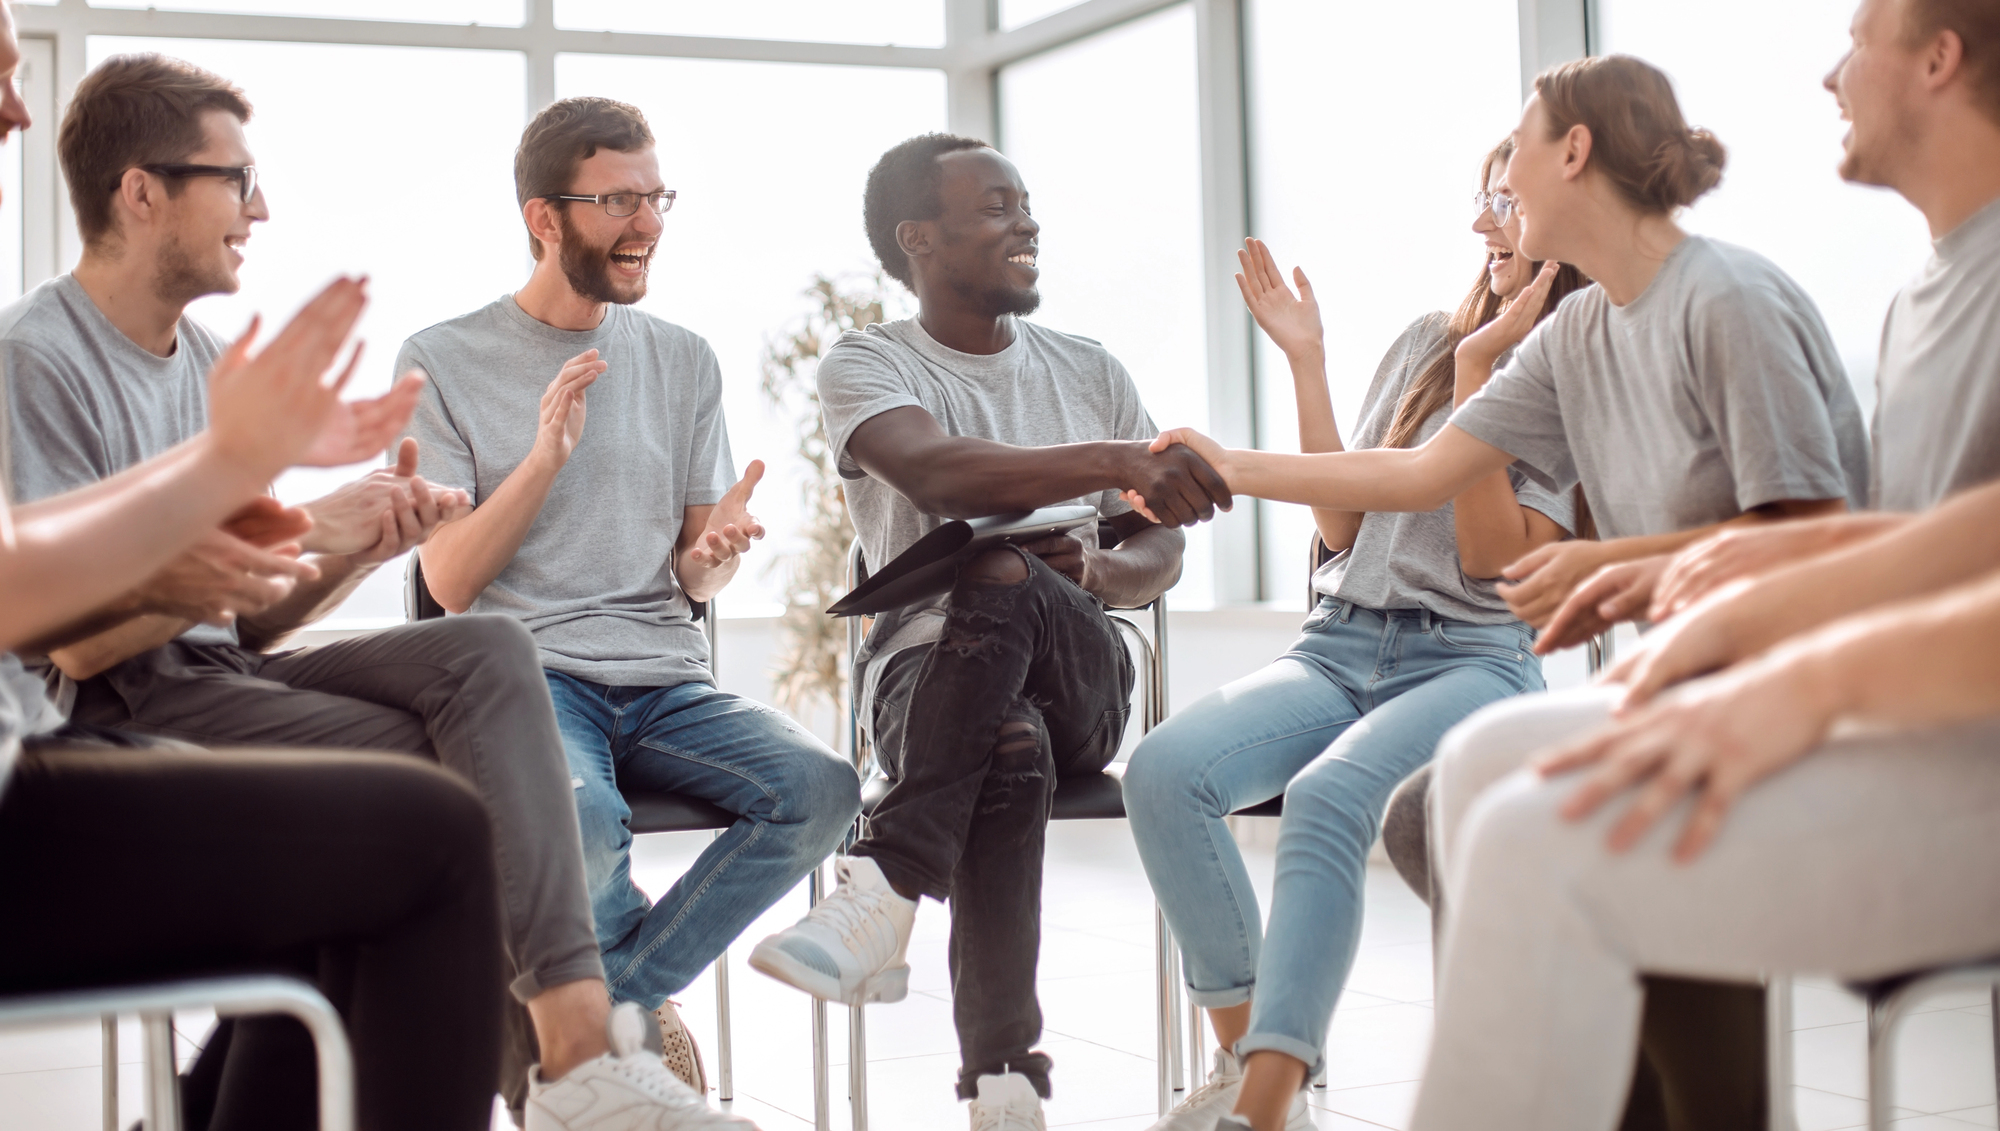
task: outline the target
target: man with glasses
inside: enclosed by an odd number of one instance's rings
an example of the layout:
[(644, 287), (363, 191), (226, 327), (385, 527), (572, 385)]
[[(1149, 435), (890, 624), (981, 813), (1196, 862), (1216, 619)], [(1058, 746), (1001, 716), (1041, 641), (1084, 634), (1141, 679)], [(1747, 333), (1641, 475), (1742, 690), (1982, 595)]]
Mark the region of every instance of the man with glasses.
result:
[[(464, 492), (436, 488), (416, 476), (417, 442), (403, 439), (395, 468), (376, 471), (303, 508), (313, 521), (300, 540), (318, 573), (279, 602), (218, 627), (173, 614), (129, 615), (49, 656), (74, 723), (220, 746), (301, 747), (385, 750), (434, 758), (473, 785), (491, 821), (514, 997), (525, 1005), (541, 1054), (529, 1131), (614, 1131), (748, 1125), (711, 1111), (639, 1046), (642, 1021), (632, 1009), (614, 1041), (611, 1004), (593, 929), (559, 736), (529, 634), (507, 617), (470, 617), (408, 625), (312, 648), (268, 654), (262, 650), (339, 604), (366, 575), (469, 509)], [(242, 127), (252, 112), (244, 94), (221, 77), (159, 54), (109, 58), (77, 85), (56, 144), (86, 250), (73, 272), (42, 285), (0, 315), (0, 362), (8, 381), (13, 480), (24, 503), (87, 486), (182, 443), (207, 427), (208, 377), (225, 344), (184, 312), (201, 295), (234, 292), (251, 226), (270, 217)], [(310, 1072), (311, 1044), (295, 1021), (246, 1018), (207, 1049), (291, 1047), (291, 1057), (229, 1052), (231, 1073)], [(190, 1112), (203, 1110), (202, 1086), (183, 1097)], [(529, 1073), (515, 1070), (502, 1086), (524, 1090)], [(190, 1077), (212, 1087), (219, 1074), (205, 1070)]]
[[(420, 556), (429, 590), (447, 610), (497, 613), (520, 619), (534, 635), (569, 761), (595, 918), (612, 994), (658, 1012), (667, 1062), (693, 1086), (704, 1087), (699, 1059), (668, 998), (686, 986), (756, 918), (834, 850), (859, 810), (858, 779), (846, 762), (785, 715), (718, 688), (696, 608), (726, 586), (762, 528), (747, 509), (763, 464), (751, 460), (741, 481), (734, 474), (721, 402), (722, 375), (703, 338), (637, 309), (674, 193), (663, 186), (653, 135), (637, 108), (605, 98), (569, 98), (543, 109), (524, 132), (515, 157), (516, 188), (536, 265), (523, 287), (475, 311), (420, 332), (403, 345), (396, 369), (419, 368), (432, 378), (411, 425), (428, 478), (468, 489), (476, 509), (425, 544)], [(631, 875), (629, 818), (619, 783), (705, 799), (738, 818), (654, 904)]]

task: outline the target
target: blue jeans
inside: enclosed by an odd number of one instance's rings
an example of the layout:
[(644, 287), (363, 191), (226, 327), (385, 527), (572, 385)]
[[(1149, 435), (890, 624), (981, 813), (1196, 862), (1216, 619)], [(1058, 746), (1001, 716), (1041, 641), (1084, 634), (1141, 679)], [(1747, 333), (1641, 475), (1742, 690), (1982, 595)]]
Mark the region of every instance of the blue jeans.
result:
[[(671, 687), (610, 687), (545, 670), (572, 778), (583, 845), (585, 876), (611, 995), (653, 1009), (687, 985), (751, 923), (837, 847), (860, 810), (858, 779), (848, 763), (785, 714), (698, 681)], [(631, 880), (629, 812), (618, 785), (698, 797), (738, 816), (738, 820), (703, 851), (692, 866), (655, 905)]]
[[(1253, 1002), (1248, 1032), (1235, 1048), (1239, 1055), (1268, 1048), (1318, 1068), (1332, 1012), (1353, 961), (1362, 917), (1365, 863), (1389, 795), (1404, 778), (1429, 761), (1442, 734), (1484, 704), (1544, 686), (1531, 630), (1522, 624), (1475, 625), (1416, 610), (1376, 611), (1326, 597), (1303, 625), (1301, 637), (1273, 665), (1209, 694), (1153, 730), (1137, 747), (1123, 782), (1129, 816), (1142, 862), (1182, 953), (1191, 1000), (1209, 1009)], [(1285, 794), (1267, 946), (1251, 881), (1225, 822), (1227, 813)]]

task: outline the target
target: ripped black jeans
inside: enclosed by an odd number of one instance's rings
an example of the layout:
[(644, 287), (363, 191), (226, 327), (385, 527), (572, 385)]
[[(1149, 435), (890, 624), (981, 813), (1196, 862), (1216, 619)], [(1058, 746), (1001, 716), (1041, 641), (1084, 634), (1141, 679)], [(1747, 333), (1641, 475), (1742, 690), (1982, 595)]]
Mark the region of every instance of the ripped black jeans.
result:
[(977, 1076), (1012, 1071), (1025, 1075), (1048, 1097), (1050, 1058), (1032, 1050), (1043, 1021), (1036, 993), (1043, 857), (1051, 800), (1057, 778), (1099, 772), (1115, 757), (1128, 719), (1134, 676), (1130, 655), (1098, 601), (1038, 559), (1026, 554), (1027, 579), (1011, 584), (962, 575), (950, 597), (943, 639), (887, 656), (872, 708), (877, 760), (895, 785), (876, 809), (853, 854), (873, 857), (894, 886), (949, 902), (952, 918), (949, 959), (962, 1064), (957, 1094), (975, 1096)]

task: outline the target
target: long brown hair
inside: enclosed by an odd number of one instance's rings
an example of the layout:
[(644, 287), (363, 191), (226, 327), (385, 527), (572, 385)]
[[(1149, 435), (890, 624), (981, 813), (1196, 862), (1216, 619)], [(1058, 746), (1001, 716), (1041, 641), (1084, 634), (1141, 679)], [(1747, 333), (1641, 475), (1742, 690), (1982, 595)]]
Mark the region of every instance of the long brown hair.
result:
[[(1472, 288), (1451, 317), (1445, 341), (1438, 355), (1406, 389), (1401, 398), (1381, 446), (1393, 448), (1409, 448), (1432, 415), (1453, 402), (1455, 383), (1455, 350), (1465, 337), (1491, 321), (1503, 307), (1503, 299), (1491, 290), (1489, 271), (1482, 265)], [(1591, 281), (1572, 265), (1561, 265), (1536, 322), (1548, 317), (1566, 295), (1589, 285)], [(1482, 190), (1491, 183), (1492, 171), (1511, 156), (1515, 144), (1508, 138), (1490, 151), (1482, 162), (1479, 183)], [(1539, 261), (1531, 264), (1530, 278), (1543, 267)]]

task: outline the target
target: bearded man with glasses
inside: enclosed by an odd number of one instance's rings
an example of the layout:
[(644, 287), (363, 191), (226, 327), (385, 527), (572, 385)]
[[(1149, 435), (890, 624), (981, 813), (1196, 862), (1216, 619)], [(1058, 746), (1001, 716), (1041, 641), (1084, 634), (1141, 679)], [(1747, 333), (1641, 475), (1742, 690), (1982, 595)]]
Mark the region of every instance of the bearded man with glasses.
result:
[[(409, 338), (396, 364), (431, 376), (411, 426), (427, 477), (469, 490), (475, 509), (421, 549), (427, 588), (447, 611), (510, 615), (532, 631), (556, 711), (581, 828), (587, 879), (612, 996), (657, 1012), (667, 1063), (699, 1090), (701, 1063), (671, 1001), (755, 919), (833, 851), (859, 811), (859, 781), (849, 764), (785, 715), (720, 689), (694, 607), (724, 589), (762, 529), (748, 507), (764, 465), (755, 460), (736, 478), (721, 404), (722, 372), (702, 337), (637, 309), (674, 194), (663, 186), (653, 135), (637, 108), (604, 98), (570, 98), (545, 107), (525, 129), (515, 157), (516, 189), (536, 266), (520, 290)], [(655, 904), (632, 881), (630, 816), (619, 782), (705, 799), (738, 817)]]

